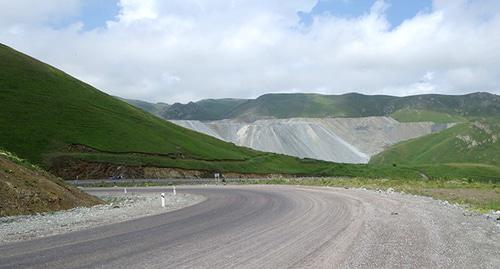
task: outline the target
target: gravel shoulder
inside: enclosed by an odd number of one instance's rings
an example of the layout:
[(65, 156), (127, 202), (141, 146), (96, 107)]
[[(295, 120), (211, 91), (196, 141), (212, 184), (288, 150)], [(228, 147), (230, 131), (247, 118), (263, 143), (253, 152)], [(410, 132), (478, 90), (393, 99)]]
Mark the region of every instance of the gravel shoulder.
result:
[(346, 255), (344, 261), (340, 264), (339, 268), (500, 268), (500, 223), (497, 219), (500, 212), (491, 212), (487, 214), (482, 214), (465, 209), (461, 206), (432, 198), (389, 191), (375, 191), (360, 189), (347, 190), (332, 188), (332, 192), (360, 202), (363, 209), (361, 229), (353, 241), (347, 254), (355, 253), (355, 255)]
[(87, 229), (103, 225), (112, 224), (120, 222), (168, 212), (190, 206), (206, 200), (203, 196), (184, 193), (178, 193), (175, 197), (169, 187), (164, 189), (165, 194), (166, 208), (161, 208), (160, 191), (157, 193), (152, 193), (136, 192), (134, 188), (127, 188), (127, 193), (114, 190), (107, 191), (102, 189), (95, 189), (89, 188), (85, 191), (102, 199), (108, 203), (91, 207), (83, 207), (66, 210), (40, 214), (5, 217), (0, 218), (0, 245), (12, 242), (28, 240)]

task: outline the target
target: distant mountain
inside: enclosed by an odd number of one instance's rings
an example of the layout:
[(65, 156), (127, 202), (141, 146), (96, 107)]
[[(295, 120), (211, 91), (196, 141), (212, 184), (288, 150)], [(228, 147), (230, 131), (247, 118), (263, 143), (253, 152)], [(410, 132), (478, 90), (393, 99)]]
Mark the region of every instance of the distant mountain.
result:
[[(456, 119), (457, 117), (480, 116), (500, 116), (500, 96), (487, 93), (477, 93), (457, 96), (443, 95), (422, 95), (402, 97), (376, 95), (372, 96), (353, 93), (341, 95), (297, 94), (266, 94), (254, 100), (249, 100), (226, 115), (229, 118), (281, 118), (306, 117), (344, 117), (395, 116), (403, 121), (435, 120), (437, 115), (446, 118)], [(406, 112), (414, 112), (416, 111), (426, 111), (421, 118), (410, 118)], [(432, 116), (429, 112), (433, 112)]]
[(429, 121), (438, 122), (460, 122), (469, 117), (493, 117), (500, 116), (500, 96), (484, 92), (462, 95), (443, 95), (433, 94), (402, 97), (379, 95), (365, 95), (354, 93), (339, 95), (329, 95), (294, 93), (286, 94), (267, 94), (254, 99), (247, 100), (239, 99), (212, 99), (184, 104), (176, 103), (160, 114), (164, 119), (181, 120), (206, 120), (237, 119), (252, 121), (259, 119), (278, 118), (278, 119), (303, 117), (308, 118), (345, 117), (391, 116), (401, 122)]
[(232, 99), (229, 98), (225, 99), (207, 99), (196, 102), (190, 102), (186, 104), (175, 103), (159, 115), (166, 119), (175, 119), (198, 120), (214, 120), (224, 118), (228, 114), (234, 109), (247, 101), (248, 100), (242, 99)]
[(126, 99), (118, 97), (120, 99), (147, 112), (148, 112), (166, 119), (204, 120), (216, 120), (224, 117), (237, 107), (247, 101), (247, 99), (235, 99), (231, 98), (217, 99), (206, 99), (195, 102), (190, 102), (186, 104), (176, 103), (169, 105), (165, 103), (151, 103), (143, 101)]
[(170, 107), (170, 105), (165, 103), (160, 102), (158, 103), (151, 103), (139, 100), (120, 98), (122, 97), (117, 97), (117, 98), (143, 110), (150, 113), (161, 117), (161, 114)]

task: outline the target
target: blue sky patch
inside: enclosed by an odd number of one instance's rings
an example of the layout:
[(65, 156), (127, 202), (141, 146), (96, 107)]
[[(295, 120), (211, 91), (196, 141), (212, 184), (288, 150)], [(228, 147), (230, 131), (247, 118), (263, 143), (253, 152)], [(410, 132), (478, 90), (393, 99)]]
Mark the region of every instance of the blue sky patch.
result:
[[(298, 14), (301, 18), (301, 22), (307, 25), (311, 23), (314, 16), (329, 14), (340, 17), (349, 18), (355, 18), (368, 13), (376, 0), (319, 0), (310, 12), (301, 12)], [(386, 11), (387, 18), (393, 28), (401, 24), (404, 20), (412, 18), (420, 12), (430, 12), (432, 8), (432, 0), (388, 0), (389, 7)]]
[(75, 16), (67, 17), (51, 24), (55, 29), (63, 28), (75, 22), (80, 21), (84, 24), (83, 30), (86, 31), (105, 26), (107, 21), (113, 20), (118, 14), (120, 9), (118, 5), (118, 0), (86, 0), (82, 2), (79, 14)]

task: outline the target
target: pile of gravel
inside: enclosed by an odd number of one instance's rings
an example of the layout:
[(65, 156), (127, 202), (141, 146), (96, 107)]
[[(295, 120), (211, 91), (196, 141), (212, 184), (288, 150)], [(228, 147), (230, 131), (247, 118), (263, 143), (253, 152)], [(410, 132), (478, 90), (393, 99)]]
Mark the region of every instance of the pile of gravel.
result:
[(37, 238), (75, 231), (107, 224), (110, 224), (156, 214), (163, 213), (192, 205), (203, 201), (205, 197), (189, 194), (178, 194), (175, 196), (171, 193), (167, 193), (165, 197), (166, 203), (166, 207), (162, 209), (160, 194), (155, 194), (145, 193), (137, 194), (131, 193), (101, 192), (95, 195), (108, 203), (88, 208), (77, 208), (61, 211), (31, 215), (4, 217), (0, 218), (0, 244)]

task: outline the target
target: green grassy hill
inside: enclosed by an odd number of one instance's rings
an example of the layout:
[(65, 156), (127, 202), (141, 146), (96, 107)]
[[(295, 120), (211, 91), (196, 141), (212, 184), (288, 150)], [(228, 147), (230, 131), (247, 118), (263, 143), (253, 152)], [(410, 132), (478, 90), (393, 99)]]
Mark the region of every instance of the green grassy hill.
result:
[(448, 113), (442, 112), (438, 112), (429, 110), (407, 109), (400, 109), (390, 115), (390, 116), (400, 122), (418, 122), (429, 121), (437, 123), (449, 123), (464, 122), (469, 121), (465, 117)]
[(47, 154), (66, 150), (67, 146), (73, 144), (82, 144), (102, 151), (119, 152), (144, 152), (181, 155), (192, 158), (216, 160), (221, 159), (230, 159), (241, 160), (257, 154), (253, 151), (235, 146), (201, 134), (178, 127), (104, 93), (54, 68), (4, 46), (0, 46), (0, 127), (0, 146), (21, 156), (40, 164), (50, 158)]
[[(372, 158), (370, 163), (375, 164), (388, 164), (405, 165), (415, 167), (424, 167), (432, 173), (454, 173), (458, 175), (466, 177), (472, 170), (476, 170), (474, 174), (489, 174), (500, 179), (500, 119), (496, 118), (480, 118), (471, 120), (469, 122), (461, 123), (442, 132), (399, 143)], [(445, 169), (449, 171), (439, 171)]]

